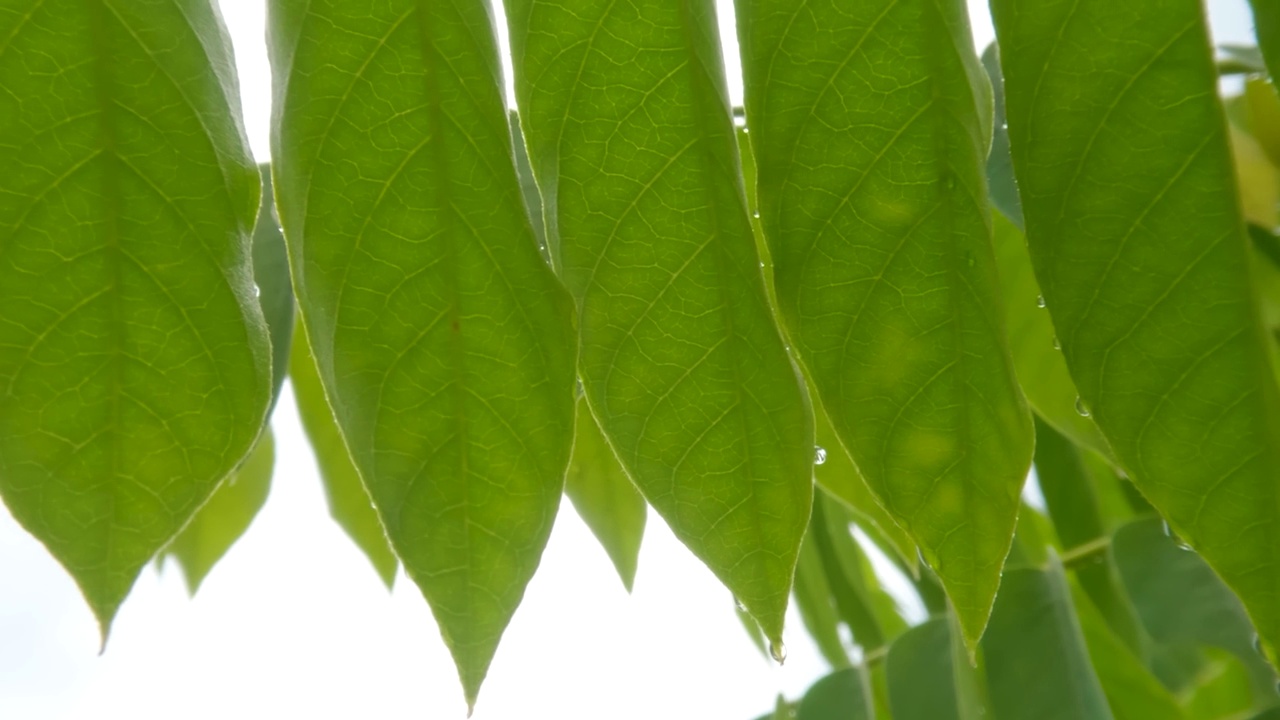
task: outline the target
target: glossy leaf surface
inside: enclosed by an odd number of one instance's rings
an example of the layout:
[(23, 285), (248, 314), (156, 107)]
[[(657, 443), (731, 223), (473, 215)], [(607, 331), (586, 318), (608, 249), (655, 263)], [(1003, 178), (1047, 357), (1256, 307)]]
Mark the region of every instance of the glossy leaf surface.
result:
[(629, 476), (677, 535), (724, 583), (761, 624), (772, 644), (780, 644), (784, 609), (811, 502), (814, 449), (811, 413), (795, 370), (772, 318), (747, 212), (711, 1), (632, 3), (586, 0), (572, 4), (511, 0), (507, 3), (518, 98), (530, 157), (546, 206), (549, 247), (579, 309), (580, 372), (587, 401)]
[(1090, 659), (1061, 566), (1054, 561), (1048, 570), (1020, 569), (1007, 572), (983, 644), (990, 701), (993, 714), (1003, 720), (1105, 720), (1113, 717)]
[(758, 167), (761, 217), (772, 254), (779, 308), (836, 431), (887, 510), (914, 538), (956, 605), (970, 645), (982, 634), (1013, 532), (1018, 495), (1029, 464), (1032, 441), (1030, 420), (1004, 346), (983, 169), (991, 133), (991, 100), (986, 78), (973, 51), (963, 3), (946, 0), (798, 3), (778, 0), (738, 3), (749, 128)]
[(401, 0), (373, 5), (352, 0), (325, 0), (303, 4), (281, 0), (270, 5), (269, 38), (277, 89), (273, 142), (278, 208), (288, 241), (296, 291), (321, 379), (348, 447), (398, 556), (429, 602), (457, 665), (467, 699), (473, 705), (496, 646), (538, 564), (559, 504), (573, 436), (574, 368), (570, 302), (541, 257), (520, 191), (489, 8), (468, 0), (425, 3)]
[(243, 534), (266, 501), (270, 488), (275, 459), (275, 445), (273, 435), (268, 427), (243, 465), (222, 483), (167, 548), (166, 553), (174, 558), (182, 569), (189, 593), (195, 595), (203, 581), (214, 566)]
[[(1265, 639), (1280, 643), (1280, 485), (1280, 400), (1250, 287), (1247, 252), (1222, 109), (1216, 98), (1216, 76), (1199, 3), (1173, 0), (1115, 3), (1105, 0), (996, 1), (992, 4), (1004, 73), (1011, 144), (1035, 270), (1085, 412), (1091, 413), (1131, 478), (1185, 540), (1198, 549), (1244, 601)], [(1106, 73), (1084, 73), (1085, 67), (1107, 67)]]
[(313, 450), (331, 516), (367, 558), (385, 585), (390, 588), (394, 582), (399, 562), (389, 546), (386, 534), (350, 455), (327, 399), (307, 339), (305, 330), (300, 324), (294, 333), (289, 375), (301, 423)]
[(578, 401), (575, 443), (564, 490), (579, 514), (608, 554), (628, 592), (632, 590), (647, 512), (647, 505), (625, 473), (601, 432), (585, 401)]
[(238, 92), (225, 31), (209, 4), (192, 0), (103, 1), (21, 0), (0, 7), (0, 282), (0, 491), (13, 515), (70, 571), (98, 619), (104, 636), (142, 567), (170, 540), (255, 444), (271, 394), (269, 342), (252, 286), (249, 237), (257, 204), (258, 182), (238, 118)]

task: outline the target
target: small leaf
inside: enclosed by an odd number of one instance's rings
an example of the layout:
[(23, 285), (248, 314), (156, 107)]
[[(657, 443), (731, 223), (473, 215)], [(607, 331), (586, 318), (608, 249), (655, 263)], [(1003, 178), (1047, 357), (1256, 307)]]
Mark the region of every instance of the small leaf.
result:
[(979, 716), (978, 708), (972, 706), (962, 709), (959, 704), (961, 700), (956, 687), (958, 673), (973, 674), (967, 660), (962, 660), (959, 666), (954, 665), (955, 657), (951, 651), (952, 641), (947, 618), (935, 618), (909, 630), (897, 639), (890, 648), (886, 660), (886, 670), (890, 703), (893, 720), (966, 720)]
[(1164, 720), (1183, 720), (1187, 718), (1173, 696), (1148, 670), (1126, 641), (1113, 632), (1107, 620), (1091, 600), (1089, 594), (1076, 583), (1071, 583), (1072, 599), (1092, 663), (1116, 720), (1145, 720), (1158, 717)]
[(759, 622), (773, 645), (780, 646), (783, 620), (800, 543), (810, 511), (814, 449), (811, 412), (769, 306), (745, 199), (712, 4), (703, 2), (616, 3), (611, 0), (582, 0), (570, 4), (512, 0), (507, 3), (516, 89), (524, 134), (545, 206), (549, 246), (578, 308), (580, 378), (592, 411), (629, 476), (677, 537), (702, 559)]
[(800, 702), (795, 716), (797, 720), (871, 720), (875, 717), (871, 702), (871, 695), (865, 667), (857, 666), (838, 670), (820, 679), (811, 686)]
[(1089, 657), (1061, 566), (1054, 560), (1048, 570), (1020, 569), (1007, 572), (982, 644), (992, 711), (1000, 720), (1105, 720), (1113, 717)]
[(772, 255), (779, 311), (839, 438), (886, 509), (916, 542), (956, 607), (970, 647), (981, 637), (1010, 544), (1033, 443), (1030, 415), (1015, 380), (1003, 333), (983, 171), (992, 129), (990, 88), (973, 49), (964, 4), (958, 0), (879, 0), (872, 2), (741, 0), (737, 4), (743, 59), (748, 127), (759, 171), (760, 215)]
[(795, 605), (807, 632), (818, 647), (820, 653), (833, 668), (843, 668), (850, 664), (838, 630), (839, 618), (833, 604), (833, 596), (827, 580), (822, 560), (815, 546), (812, 533), (807, 533), (800, 549), (793, 588)]
[(371, 499), (352, 461), (345, 442), (335, 420), (317, 371), (304, 328), (299, 324), (293, 336), (293, 347), (290, 359), (289, 375), (302, 425), (314, 452), (330, 515), (367, 558), (388, 589), (392, 587), (399, 564), (389, 545), (382, 524), (373, 508)]
[(577, 511), (608, 554), (628, 592), (632, 590), (647, 512), (647, 505), (626, 475), (601, 432), (585, 400), (578, 400), (575, 443), (564, 490)]
[(1257, 698), (1275, 698), (1275, 673), (1254, 649), (1254, 630), (1240, 602), (1197, 554), (1179, 547), (1175, 540), (1163, 532), (1161, 520), (1149, 519), (1134, 522), (1118, 530), (1113, 537), (1112, 552), (1128, 593), (1146, 630), (1155, 642), (1163, 645), (1212, 646), (1229, 651), (1248, 667)]
[[(1041, 0), (1032, 13), (1021, 0), (995, 0), (992, 4), (1005, 80), (1011, 149), (1018, 179), (1032, 260), (1080, 400), (1078, 408), (1096, 421), (1128, 476), (1188, 543), (1196, 548), (1241, 598), (1269, 644), (1280, 644), (1280, 450), (1280, 392), (1256, 305), (1225, 123), (1201, 5), (1193, 2), (1085, 0)], [(1083, 67), (1106, 67), (1107, 72), (1081, 73)]]
[(270, 488), (275, 458), (274, 439), (268, 427), (244, 464), (223, 482), (180, 533), (176, 536), (165, 552), (177, 560), (184, 574), (189, 593), (194, 596), (205, 578), (213, 567), (243, 534), (266, 501)]
[(0, 492), (16, 520), (40, 540), (75, 579), (99, 622), (105, 640), (113, 618), (140, 572), (244, 459), (259, 436), (271, 396), (268, 332), (252, 288), (250, 234), (257, 205), (258, 179), (239, 120), (239, 98), (227, 33), (210, 3), (169, 0), (13, 0), (0, 4), (0, 292)]
[(514, 152), (490, 7), (472, 0), (396, 0), (372, 5), (356, 0), (303, 3), (273, 0), (268, 19), (276, 93), (273, 152), (278, 208), (285, 231), (298, 300), (318, 369), (339, 426), (398, 557), (429, 603), (458, 670), (468, 705), (473, 705), (500, 639), (540, 561), (558, 508), (573, 440), (575, 375), (571, 301), (540, 255), (514, 164)]

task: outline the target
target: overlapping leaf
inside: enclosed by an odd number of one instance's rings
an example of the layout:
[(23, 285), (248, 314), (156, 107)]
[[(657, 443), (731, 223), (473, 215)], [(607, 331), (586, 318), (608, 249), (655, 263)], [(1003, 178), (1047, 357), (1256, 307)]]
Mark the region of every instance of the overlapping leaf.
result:
[(1280, 643), (1280, 412), (1280, 400), (1249, 283), (1248, 260), (1222, 110), (1216, 98), (1216, 78), (1199, 4), (1169, 0), (1116, 3), (1105, 0), (1050, 0), (1031, 4), (1015, 0), (993, 2), (1006, 88), (1009, 130), (1033, 263), (1072, 376), (1081, 395), (1080, 411), (1091, 413), (1130, 476), (1185, 540), (1195, 546), (1243, 599), (1266, 641)]
[(811, 686), (797, 707), (795, 715), (796, 720), (872, 720), (875, 716), (871, 701), (871, 694), (865, 666), (857, 666), (838, 670), (820, 679)]
[(367, 558), (385, 585), (390, 589), (400, 563), (389, 546), (385, 532), (349, 453), (325, 394), (303, 326), (299, 326), (293, 336), (293, 346), (290, 358), (289, 375), (301, 423), (313, 450), (331, 516)]
[(1280, 6), (1272, 0), (1250, 0), (1253, 12), (1258, 45), (1261, 50), (1272, 78), (1280, 78)]
[(566, 478), (565, 491), (575, 508), (607, 552), (628, 592), (632, 590), (646, 518), (647, 505), (622, 469), (585, 402), (579, 400), (574, 449)]
[(268, 335), (253, 290), (249, 242), (259, 186), (238, 119), (238, 92), (225, 31), (208, 3), (185, 0), (110, 1), (20, 0), (0, 5), (0, 333), (0, 490), (11, 512), (73, 574), (105, 632), (139, 572), (248, 453), (258, 436), (271, 395)]
[(963, 3), (950, 0), (883, 0), (859, 3), (764, 1), (738, 2), (749, 128), (758, 168), (762, 220), (773, 258), (778, 302), (793, 341), (818, 390), (836, 432), (891, 515), (913, 536), (957, 607), (970, 646), (982, 633), (1011, 541), (1021, 486), (1029, 465), (1032, 442), (1030, 416), (1015, 381), (1004, 342), (983, 171), (991, 130), (991, 100), (986, 78), (974, 54)]
[(194, 595), (212, 568), (244, 533), (265, 502), (270, 489), (275, 459), (275, 447), (273, 435), (268, 427), (243, 465), (222, 483), (209, 499), (168, 546), (166, 553), (180, 564), (190, 594)]
[(588, 0), (571, 4), (511, 0), (507, 3), (523, 131), (546, 208), (548, 244), (579, 309), (580, 371), (587, 401), (630, 477), (679, 538), (712, 569), (761, 624), (772, 644), (780, 644), (784, 609), (811, 500), (814, 449), (810, 408), (771, 315), (746, 207), (711, 2), (628, 3)]
[(319, 371), (339, 425), (396, 553), (427, 598), (455, 659), (468, 701), (473, 703), (500, 637), (536, 568), (558, 506), (572, 441), (574, 415), (571, 304), (541, 257), (520, 193), (489, 10), (481, 3), (465, 1), (363, 3), (352, 0), (323, 0), (303, 4), (281, 0), (270, 5), (269, 38), (277, 89), (273, 136), (276, 194), (289, 248), (295, 287)]

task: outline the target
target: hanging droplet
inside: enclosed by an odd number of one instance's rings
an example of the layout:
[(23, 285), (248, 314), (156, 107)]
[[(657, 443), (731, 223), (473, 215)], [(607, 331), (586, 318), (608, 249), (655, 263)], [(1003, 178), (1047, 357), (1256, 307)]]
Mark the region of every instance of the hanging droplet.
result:
[(1058, 338), (1055, 336), (1052, 341), (1052, 345), (1055, 350), (1061, 350), (1061, 344)]
[(1082, 398), (1077, 397), (1075, 404), (1075, 408), (1078, 414), (1083, 417), (1090, 417), (1090, 412), (1084, 403)]
[(771, 642), (769, 648), (770, 654), (776, 662), (780, 665), (784, 664), (787, 656), (787, 651), (784, 644), (780, 642)]
[(261, 288), (255, 283), (253, 286), (254, 297), (256, 298), (261, 296)]
[(814, 465), (823, 465), (827, 459), (827, 452), (822, 446), (815, 446)]
[(1037, 298), (1036, 304), (1038, 308), (1046, 308), (1046, 301), (1043, 295), (1039, 295)]

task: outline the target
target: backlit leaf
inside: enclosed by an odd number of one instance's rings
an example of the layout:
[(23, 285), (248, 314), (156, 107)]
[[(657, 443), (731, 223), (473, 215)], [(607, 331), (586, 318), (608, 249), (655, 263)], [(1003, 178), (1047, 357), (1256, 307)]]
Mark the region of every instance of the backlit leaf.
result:
[(712, 4), (708, 1), (631, 3), (585, 0), (571, 4), (510, 0), (507, 5), (521, 118), (531, 160), (546, 206), (549, 245), (579, 310), (580, 373), (587, 401), (629, 476), (677, 535), (724, 582), (778, 646), (794, 565), (810, 509), (814, 450), (811, 413), (797, 375), (772, 318), (745, 201)]
[(16, 0), (0, 4), (0, 342), (0, 492), (14, 517), (46, 546), (76, 579), (105, 634), (140, 571), (242, 461), (257, 440), (271, 395), (270, 358), (266, 327), (253, 292), (249, 238), (257, 206), (258, 178), (242, 133), (229, 38), (209, 3), (195, 0)]
[(942, 581), (962, 621), (966, 642), (972, 647), (985, 625), (1014, 529), (1019, 493), (1031, 459), (1031, 418), (1015, 381), (1003, 335), (983, 169), (991, 133), (991, 91), (973, 49), (963, 2), (956, 0), (878, 0), (871, 2), (740, 0), (738, 7), (749, 128), (759, 172), (760, 213), (773, 259), (778, 303), (797, 352), (809, 372), (838, 436), (891, 515), (908, 531)]
[(275, 459), (275, 449), (273, 435), (268, 427), (264, 432), (255, 448), (241, 467), (224, 481), (165, 550), (180, 564), (190, 594), (194, 595), (212, 568), (244, 533), (265, 502), (269, 493)]
[(575, 443), (564, 490), (576, 509), (608, 554), (628, 592), (632, 590), (647, 511), (647, 504), (623, 471), (613, 451), (608, 445), (586, 403), (580, 400), (578, 404)]
[(824, 659), (835, 669), (849, 666), (849, 660), (838, 630), (839, 618), (833, 603), (833, 598), (821, 557), (815, 545), (812, 533), (807, 533), (799, 551), (793, 590), (795, 605), (806, 630), (817, 646)]
[(1272, 78), (1280, 78), (1280, 5), (1271, 0), (1250, 0), (1253, 12), (1257, 40)]
[[(940, 617), (930, 620), (907, 631), (893, 643), (885, 660), (890, 702), (893, 720), (976, 720), (981, 714), (979, 705), (973, 701), (974, 671), (966, 659), (958, 658), (952, 651), (952, 642), (948, 619)], [(964, 694), (957, 688), (960, 683), (970, 687)]]
[(352, 460), (326, 397), (307, 340), (305, 329), (300, 324), (294, 332), (289, 374), (301, 423), (314, 453), (330, 514), (367, 558), (385, 585), (390, 588), (394, 581), (399, 562), (389, 546), (385, 532)]
[(265, 164), (259, 166), (262, 183), (262, 197), (253, 233), (252, 252), (255, 292), (268, 327), (272, 349), (272, 408), (279, 396), (284, 380), (288, 373), (294, 326), (294, 300), (289, 268), (287, 250), (274, 205), (270, 166)]
[(395, 551), (429, 602), (459, 671), (467, 702), (473, 704), (501, 635), (535, 571), (558, 507), (574, 431), (574, 368), (570, 301), (543, 261), (521, 196), (489, 7), (471, 0), (360, 2), (355, 0), (279, 1), (271, 2), (268, 33), (276, 84), (273, 150), (278, 208), (288, 241), (295, 288), (326, 395)]
[[(1267, 642), (1280, 642), (1280, 399), (1249, 282), (1248, 258), (1222, 107), (1216, 97), (1216, 77), (1200, 4), (1186, 0), (1146, 0), (1118, 3), (1107, 0), (996, 0), (992, 4), (1004, 73), (1010, 137), (1033, 263), (1084, 411), (1092, 415), (1130, 477), (1184, 539), (1197, 548), (1242, 599)], [(1081, 72), (1085, 67), (1106, 67), (1107, 72)]]

